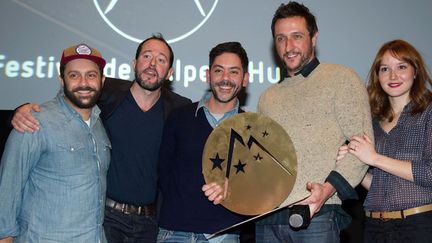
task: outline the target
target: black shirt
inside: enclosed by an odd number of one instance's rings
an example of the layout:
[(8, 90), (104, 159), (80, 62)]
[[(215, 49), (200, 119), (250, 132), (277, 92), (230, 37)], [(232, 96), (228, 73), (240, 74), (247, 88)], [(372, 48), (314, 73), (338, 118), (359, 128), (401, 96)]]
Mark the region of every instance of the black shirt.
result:
[(150, 204), (155, 202), (157, 187), (157, 165), (159, 148), (162, 135), (164, 119), (163, 102), (162, 95), (151, 109), (145, 112), (142, 112), (129, 90), (126, 97), (111, 116), (105, 122), (105, 127), (110, 138), (112, 146), (111, 161), (107, 176), (107, 197), (119, 202), (131, 204), (140, 206)]

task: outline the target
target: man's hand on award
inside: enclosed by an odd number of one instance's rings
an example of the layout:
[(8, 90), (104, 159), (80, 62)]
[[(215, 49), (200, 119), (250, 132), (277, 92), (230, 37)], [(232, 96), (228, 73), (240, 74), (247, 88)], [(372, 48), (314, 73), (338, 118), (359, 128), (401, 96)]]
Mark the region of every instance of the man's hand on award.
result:
[(229, 180), (225, 179), (224, 186), (224, 188), (223, 188), (216, 183), (214, 182), (206, 184), (202, 187), (202, 189), (204, 193), (207, 197), (209, 201), (211, 201), (216, 205), (221, 203), (226, 197), (227, 190), (228, 186), (228, 181)]
[(309, 197), (302, 201), (297, 204), (304, 205), (309, 205), (311, 217), (318, 212), (319, 212), (322, 206), (336, 191), (335, 189), (330, 183), (326, 182), (323, 184), (315, 182), (308, 182), (306, 186), (307, 190), (311, 193)]

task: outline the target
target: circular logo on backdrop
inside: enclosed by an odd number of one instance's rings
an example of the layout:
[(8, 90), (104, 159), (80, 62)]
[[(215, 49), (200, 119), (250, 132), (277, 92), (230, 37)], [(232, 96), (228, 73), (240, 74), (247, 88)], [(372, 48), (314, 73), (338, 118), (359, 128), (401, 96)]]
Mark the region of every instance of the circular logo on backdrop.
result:
[(212, 15), (217, 5), (219, 0), (192, 0), (172, 1), (156, 0), (152, 1), (132, 0), (93, 0), (95, 6), (100, 15), (105, 22), (113, 31), (127, 39), (138, 43), (156, 33), (162, 33), (168, 43), (173, 43), (185, 39), (200, 29)]

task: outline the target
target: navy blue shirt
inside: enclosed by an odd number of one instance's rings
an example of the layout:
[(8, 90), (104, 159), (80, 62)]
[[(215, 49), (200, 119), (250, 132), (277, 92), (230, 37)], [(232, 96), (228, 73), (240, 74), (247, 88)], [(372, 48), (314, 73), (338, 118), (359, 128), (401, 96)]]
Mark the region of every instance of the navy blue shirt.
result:
[[(163, 107), (163, 99), (159, 98), (155, 105), (150, 110), (143, 112), (139, 107), (129, 90), (127, 96), (112, 115), (105, 122), (105, 126), (112, 145), (111, 161), (107, 177), (107, 197), (119, 202), (131, 204), (140, 206), (154, 203), (156, 197), (157, 187), (157, 165), (159, 148), (163, 129), (164, 114)], [(131, 146), (135, 148), (132, 153), (125, 153), (131, 150)], [(115, 129), (115, 128), (123, 127), (123, 129)]]

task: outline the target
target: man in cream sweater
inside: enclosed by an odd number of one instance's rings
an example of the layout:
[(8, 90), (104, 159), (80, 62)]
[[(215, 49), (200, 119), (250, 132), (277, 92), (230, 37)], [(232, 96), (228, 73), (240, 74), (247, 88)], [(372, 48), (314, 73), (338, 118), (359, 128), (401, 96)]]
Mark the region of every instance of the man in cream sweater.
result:
[(298, 161), (298, 175), (292, 192), (282, 205), (298, 204), (309, 205), (310, 213), (312, 217), (311, 223), (307, 228), (298, 230), (291, 228), (288, 223), (289, 209), (283, 209), (258, 221), (256, 228), (256, 242), (276, 242), (280, 241), (299, 242), (339, 242), (339, 231), (349, 223), (349, 217), (341, 207), (341, 200), (357, 198), (354, 187), (360, 183), (368, 167), (352, 156), (346, 158), (340, 163), (335, 163), (338, 148), (353, 135), (365, 133), (373, 137), (367, 93), (362, 81), (355, 72), (343, 66), (318, 62), (314, 50), (318, 35), (318, 29), (314, 17), (304, 5), (296, 2), (284, 3), (277, 9), (272, 22), (272, 32), (277, 53), (285, 65), (288, 76), (281, 82), (270, 87), (261, 95), (258, 106), (258, 112), (270, 117), (284, 127), (294, 143)]

